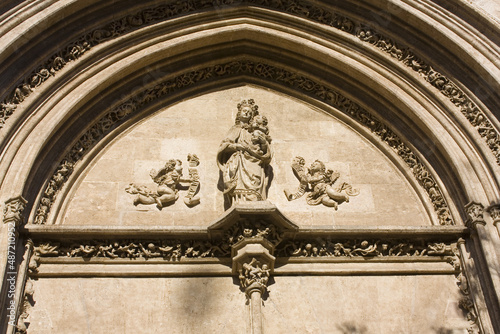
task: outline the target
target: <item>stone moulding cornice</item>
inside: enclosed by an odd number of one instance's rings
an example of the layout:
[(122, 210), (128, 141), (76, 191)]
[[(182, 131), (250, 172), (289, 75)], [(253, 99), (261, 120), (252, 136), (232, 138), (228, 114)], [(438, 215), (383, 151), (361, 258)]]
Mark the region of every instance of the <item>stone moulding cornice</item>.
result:
[[(190, 239), (185, 237), (181, 239), (159, 238), (122, 238), (80, 239), (69, 238), (63, 233), (57, 239), (38, 238), (35, 233), (31, 233), (35, 248), (34, 255), (39, 258), (34, 262), (39, 262), (42, 257), (46, 263), (62, 263), (60, 259), (73, 259), (72, 263), (81, 263), (81, 259), (91, 260), (104, 263), (101, 259), (112, 261), (107, 263), (133, 263), (153, 261), (176, 262), (193, 262), (193, 260), (231, 258), (231, 245), (236, 244), (236, 239), (232, 240), (226, 238), (215, 240), (210, 240), (207, 233), (205, 239)], [(326, 236), (312, 239), (282, 239), (276, 248), (276, 256), (283, 258), (302, 258), (302, 263), (306, 259), (310, 262), (320, 258), (341, 259), (345, 262), (354, 261), (358, 258), (371, 259), (376, 262), (391, 258), (397, 261), (422, 262), (448, 261), (447, 257), (454, 256), (456, 247), (456, 236), (450, 239), (450, 235), (441, 238), (429, 237), (426, 241), (420, 237), (416, 239), (409, 234), (405, 236), (368, 239), (352, 236), (348, 238), (338, 238)], [(38, 263), (31, 262), (30, 271), (35, 274)], [(264, 238), (239, 239), (239, 241), (268, 240)]]
[(103, 138), (120, 124), (154, 101), (173, 93), (199, 84), (213, 82), (218, 79), (229, 78), (241, 75), (249, 75), (295, 89), (324, 103), (339, 110), (368, 129), (397, 154), (411, 171), (417, 182), (427, 194), (432, 204), (440, 225), (454, 225), (451, 213), (438, 184), (422, 161), (402, 139), (393, 131), (365, 109), (331, 88), (310, 78), (276, 66), (250, 60), (240, 60), (203, 67), (197, 70), (193, 70), (147, 88), (115, 107), (96, 122), (86, 131), (63, 158), (47, 183), (36, 206), (37, 210), (34, 219), (34, 224), (45, 224), (56, 197), (72, 173), (77, 163)]
[(415, 227), (411, 228), (387, 227), (344, 227), (300, 228), (284, 216), (272, 203), (266, 201), (234, 206), (207, 228), (157, 227), (148, 230), (141, 227), (98, 227), (25, 225), (21, 233), (34, 240), (36, 261), (32, 261), (31, 270), (36, 275), (38, 263), (81, 263), (81, 259), (94, 262), (125, 263), (160, 263), (164, 262), (177, 263), (197, 263), (196, 261), (212, 262), (216, 259), (232, 258), (241, 245), (263, 244), (280, 258), (301, 258), (314, 262), (322, 258), (330, 262), (334, 259), (348, 262), (360, 258), (368, 259), (373, 262), (386, 262), (386, 258), (400, 258), (396, 261), (425, 262), (448, 261), (450, 256), (454, 256), (455, 245), (458, 239), (466, 236), (469, 231), (466, 227), (450, 226)]
[[(322, 256), (359, 257), (357, 256), (373, 257), (374, 251), (367, 252), (365, 243), (372, 245), (381, 245), (378, 256), (411, 256), (422, 257), (452, 255), (451, 244), (455, 243), (459, 238), (466, 237), (470, 231), (466, 226), (431, 226), (402, 228), (398, 227), (383, 227), (349, 226), (300, 228), (281, 213), (275, 205), (267, 200), (234, 205), (207, 227), (164, 227), (156, 226), (146, 229), (142, 226), (130, 227), (43, 225), (26, 225), (21, 229), (21, 234), (35, 241), (35, 253), (42, 257), (57, 258), (61, 257), (72, 258), (144, 259), (162, 258), (169, 261), (193, 258), (221, 258), (234, 256), (233, 246), (258, 243), (265, 245), (274, 253), (275, 249), (285, 257), (296, 255), (314, 257), (304, 253), (288, 254), (288, 249), (296, 244), (329, 242), (333, 245), (339, 243), (346, 247), (351, 244), (352, 252), (330, 254), (322, 253)], [(412, 246), (401, 251), (401, 243)], [(382, 244), (388, 246), (383, 249)]]
[(97, 45), (146, 26), (191, 13), (223, 8), (224, 5), (231, 5), (254, 6), (279, 11), (314, 21), (342, 31), (356, 37), (361, 41), (372, 45), (378, 50), (390, 56), (418, 74), (425, 81), (450, 100), (482, 137), (500, 165), (500, 135), (492, 123), (471, 98), (452, 80), (443, 75), (430, 64), (425, 61), (402, 43), (385, 36), (368, 25), (314, 4), (307, 1), (295, 0), (270, 1), (262, 0), (227, 0), (223, 4), (219, 1), (194, 0), (189, 2), (173, 1), (167, 4), (143, 10), (135, 14), (123, 17), (88, 33), (62, 48), (40, 65), (15, 88), (3, 101), (0, 105), (0, 128), (22, 102), (37, 88), (63, 68), (69, 62), (79, 59), (86, 52)]
[[(20, 234), (24, 236), (29, 236), (35, 240), (45, 240), (62, 241), (69, 239), (89, 240), (101, 238), (112, 239), (135, 239), (139, 240), (150, 239), (212, 239), (223, 236), (210, 231), (212, 226), (218, 227), (217, 221), (208, 227), (152, 226), (146, 228), (142, 226), (115, 226), (43, 225), (27, 224), (22, 227)], [(296, 230), (293, 234), (289, 234), (290, 238), (296, 238), (313, 239), (318, 237), (345, 238), (374, 238), (405, 239), (434, 239), (449, 241), (467, 237), (471, 230), (464, 226), (417, 226), (407, 227), (381, 226), (373, 227), (348, 225), (350, 226), (304, 227)]]
[[(68, 237), (67, 231), (61, 225), (56, 233), (41, 233), (40, 229), (49, 230), (54, 226), (29, 226), (30, 235), (34, 241), (34, 252), (29, 263), (29, 274), (32, 278), (55, 277), (180, 277), (207, 276), (235, 276), (232, 246), (265, 242), (273, 249), (272, 234), (238, 236), (241, 231), (228, 228), (221, 239), (211, 239), (206, 228), (205, 237), (174, 239), (166, 228), (154, 237), (138, 237), (133, 235), (133, 229), (128, 229), (127, 236), (105, 238), (101, 233), (101, 239), (89, 238), (89, 234), (80, 238)], [(457, 275), (457, 258), (454, 252), (458, 240), (465, 235), (467, 230), (435, 226), (438, 237), (416, 228), (414, 233), (409, 232), (402, 236), (400, 230), (382, 229), (387, 233), (383, 236), (375, 229), (356, 230), (350, 237), (336, 237), (333, 228), (330, 236), (324, 235), (322, 240), (328, 242), (331, 249), (330, 253), (306, 254), (285, 254), (291, 244), (307, 242), (318, 243), (318, 238), (309, 239), (298, 231), (295, 239), (281, 239), (275, 252), (276, 260), (274, 275), (373, 275), (402, 274), (419, 275), (424, 274)], [(388, 245), (376, 254), (372, 251), (373, 245)], [(364, 239), (365, 234), (378, 235), (378, 239)], [(271, 222), (266, 219), (265, 226), (270, 226)], [(335, 253), (335, 249), (341, 249), (341, 253)], [(349, 255), (344, 251), (351, 248)]]

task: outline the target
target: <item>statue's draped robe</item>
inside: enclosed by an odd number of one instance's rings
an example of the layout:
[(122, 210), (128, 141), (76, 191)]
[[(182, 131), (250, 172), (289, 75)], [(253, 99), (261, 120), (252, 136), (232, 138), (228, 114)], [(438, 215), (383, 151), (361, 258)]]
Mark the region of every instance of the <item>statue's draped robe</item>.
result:
[[(266, 189), (268, 181), (266, 171), (272, 155), (269, 144), (262, 152), (259, 152), (259, 147), (252, 143), (252, 134), (245, 128), (240, 125), (234, 125), (229, 131), (226, 137), (219, 148), (217, 159), (218, 165), (222, 173), (224, 184), (224, 194), (230, 197), (236, 193), (247, 193), (245, 200), (266, 200)], [(235, 150), (229, 147), (234, 143), (240, 144), (247, 150)]]

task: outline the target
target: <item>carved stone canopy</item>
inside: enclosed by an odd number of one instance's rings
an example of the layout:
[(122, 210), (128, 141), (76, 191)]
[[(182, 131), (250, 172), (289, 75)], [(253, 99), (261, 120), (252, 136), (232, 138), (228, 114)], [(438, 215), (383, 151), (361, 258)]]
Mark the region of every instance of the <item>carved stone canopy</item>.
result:
[[(275, 258), (274, 253), (275, 247), (285, 238), (292, 238), (298, 230), (298, 226), (293, 223), (278, 210), (275, 205), (267, 201), (261, 201), (257, 202), (249, 202), (239, 203), (233, 206), (219, 221), (208, 227), (209, 236), (213, 239), (223, 238), (231, 247), (232, 269), (233, 275), (240, 274), (242, 280), (242, 287), (250, 286), (256, 280), (248, 277), (242, 279), (251, 272), (248, 268), (253, 268), (258, 271), (265, 277), (265, 282), (274, 269)], [(264, 283), (259, 281), (261, 285), (265, 285)]]
[(259, 201), (257, 202), (252, 202), (238, 203), (225, 212), (224, 215), (213, 224), (208, 227), (209, 236), (213, 239), (221, 238), (231, 230), (237, 233), (237, 227), (254, 226), (253, 236), (262, 235), (262, 233), (267, 234), (267, 232), (257, 231), (259, 229), (267, 229), (272, 230), (281, 235), (281, 238), (291, 238), (300, 228), (281, 213), (275, 205), (268, 201)]

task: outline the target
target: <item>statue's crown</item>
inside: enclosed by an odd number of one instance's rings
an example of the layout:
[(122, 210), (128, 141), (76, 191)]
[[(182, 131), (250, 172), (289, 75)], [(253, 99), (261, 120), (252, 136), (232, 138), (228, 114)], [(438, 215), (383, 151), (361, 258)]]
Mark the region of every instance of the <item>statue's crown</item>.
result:
[(254, 100), (252, 99), (247, 100), (242, 100), (237, 106), (238, 110), (240, 111), (243, 109), (241, 108), (247, 107), (251, 108), (251, 109), (254, 113), (255, 116), (258, 112), (258, 105), (256, 105)]

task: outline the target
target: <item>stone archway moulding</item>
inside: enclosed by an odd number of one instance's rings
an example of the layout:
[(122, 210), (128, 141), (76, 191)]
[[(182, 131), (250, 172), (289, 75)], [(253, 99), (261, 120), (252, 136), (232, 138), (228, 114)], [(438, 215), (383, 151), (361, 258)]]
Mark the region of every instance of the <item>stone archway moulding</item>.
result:
[(4, 99), (1, 105), (0, 120), (0, 126), (14, 113), (18, 105), (38, 87), (64, 67), (69, 62), (74, 61), (81, 57), (84, 53), (97, 45), (148, 25), (153, 24), (184, 15), (188, 15), (197, 11), (204, 10), (221, 9), (225, 6), (252, 5), (274, 10), (282, 11), (338, 29), (348, 34), (356, 36), (359, 40), (374, 46), (379, 50), (390, 55), (395, 59), (420, 75), (426, 82), (430, 84), (451, 101), (466, 118), (484, 140), (500, 165), (500, 138), (496, 128), (488, 117), (458, 84), (436, 70), (434, 66), (425, 61), (402, 43), (384, 35), (373, 28), (373, 22), (364, 22), (319, 6), (302, 1), (280, 1), (272, 2), (257, 0), (246, 1), (230, 0), (221, 2), (199, 1), (180, 2), (149, 8), (127, 16), (109, 23), (82, 36), (77, 40), (67, 45), (40, 65), (29, 75), (11, 92)]
[[(369, 0), (361, 1), (355, 9), (351, 4), (284, 0), (202, 0), (161, 2), (152, 0), (136, 5), (123, 0), (124, 8), (113, 17), (105, 10), (87, 27), (70, 30), (68, 39), (50, 46), (43, 56), (31, 56), (19, 73), (15, 73), (18, 55), (8, 53), (19, 43), (20, 54), (26, 55), (31, 50), (13, 36), (1, 57), (0, 73), (23, 80), (8, 83), (0, 99), (0, 183), (3, 189), (2, 200), (5, 204), (4, 223), (14, 224), (18, 232), (40, 236), (53, 234), (64, 240), (69, 230), (34, 225), (52, 224), (72, 183), (98, 150), (124, 129), (163, 106), (224, 87), (246, 84), (260, 85), (302, 99), (350, 124), (388, 155), (422, 191), (440, 225), (461, 225), (468, 216), (467, 227), (438, 227), (393, 232), (400, 238), (415, 231), (426, 236), (436, 233), (455, 233), (453, 240), (459, 237), (470, 238), (456, 242), (460, 250), (433, 253), (438, 257), (454, 255), (453, 268), (445, 271), (456, 274), (463, 294), (462, 306), (475, 327), (483, 320), (483, 332), (494, 332), (491, 328), (500, 329), (500, 282), (495, 271), (498, 267), (498, 234), (487, 223), (490, 217), (483, 214), (484, 207), (496, 223), (495, 203), (500, 199), (500, 141), (498, 115), (500, 70), (495, 64), (500, 53), (497, 42), (476, 31), (477, 22), (469, 24), (430, 1), (390, 2), (387, 11), (379, 11), (381, 5)], [(68, 13), (68, 22), (76, 22), (80, 10), (95, 13), (109, 5), (98, 0), (86, 2), (74, 0), (63, 6), (58, 1), (34, 2), (33, 7), (39, 6), (39, 14), (25, 17), (27, 26), (37, 19), (41, 22), (33, 35), (58, 30), (57, 11)], [(34, 245), (27, 241), (25, 259), (19, 269), (18, 303), (25, 295), (24, 286)], [(10, 23), (4, 27), (6, 40), (27, 27)], [(152, 80), (144, 81), (144, 72), (158, 70)], [(86, 237), (95, 237), (105, 230), (92, 230)], [(5, 258), (0, 260), (0, 268), (7, 268)], [(30, 224), (22, 231), (25, 217)], [(121, 232), (131, 236), (135, 230)], [(162, 230), (166, 236), (173, 231)], [(2, 238), (0, 246), (7, 246)]]
[[(297, 3), (295, 7), (288, 3), (282, 2), (280, 8), (271, 8), (285, 11), (288, 14), (276, 13), (280, 15), (301, 15), (307, 19), (325, 26), (329, 29), (335, 29), (338, 34), (349, 36), (360, 41), (362, 45), (369, 45), (368, 49), (382, 52), (390, 56), (383, 61), (392, 59), (410, 71), (416, 73), (416, 77), (425, 79), (420, 85), (430, 84), (431, 89), (436, 90), (432, 93), (426, 92), (427, 96), (437, 93), (449, 101), (450, 105), (439, 107), (445, 112), (452, 105), (458, 106), (459, 110), (463, 111), (467, 109), (467, 116), (479, 132), (478, 134), (487, 140), (487, 144), (494, 153), (497, 149), (497, 135), (493, 135), (494, 127), (484, 112), (479, 109), (474, 97), (467, 97), (465, 86), (453, 82), (449, 79), (435, 71), (432, 66), (421, 60), (408, 48), (400, 48), (391, 38), (385, 37), (369, 26), (347, 18), (347, 16), (336, 14), (329, 10), (304, 3)], [(71, 61), (86, 58), (81, 56), (92, 49), (123, 36), (128, 32), (133, 33), (150, 24), (161, 22), (200, 9), (194, 1), (194, 7), (178, 8), (173, 4), (140, 11), (137, 15), (129, 16), (94, 30), (66, 47), (48, 60), (34, 72), (25, 79), (23, 84), (17, 87), (13, 93), (5, 101), (3, 114), (8, 118), (17, 107), (22, 107), (24, 101), (53, 75), (59, 72), (63, 73), (69, 63), (79, 63)], [(472, 193), (465, 196), (461, 201), (462, 205), (472, 198), (484, 199), (493, 196), (476, 193)], [(484, 156), (484, 144), (478, 144), (479, 155)], [(495, 197), (498, 192), (497, 187), (492, 185), (492, 192), (488, 190)], [(474, 189), (476, 187), (465, 187), (463, 183), (458, 188)], [(440, 162), (446, 161), (450, 157), (441, 157)], [(459, 167), (455, 166), (451, 168), (442, 168), (451, 171)], [(480, 172), (481, 177), (486, 176), (489, 172)], [(14, 118), (21, 119), (26, 116), (19, 115)], [(171, 11), (166, 14), (165, 8), (169, 7)], [(467, 182), (471, 177), (465, 177), (463, 182)], [(435, 103), (443, 103), (440, 97)], [(462, 168), (461, 173), (470, 168)], [(460, 191), (452, 191), (459, 196)], [(453, 179), (457, 174), (447, 177)], [(207, 8), (212, 8), (210, 4), (206, 4)], [(260, 4), (256, 12), (262, 9)], [(156, 13), (157, 17), (149, 16)], [(474, 167), (477, 173), (479, 167)], [(303, 11), (304, 7), (310, 11)], [(470, 153), (464, 153), (469, 157)]]
[(113, 108), (89, 128), (73, 145), (62, 159), (39, 197), (36, 215), (33, 211), (31, 221), (36, 224), (45, 224), (52, 206), (58, 194), (71, 175), (75, 166), (96, 144), (124, 121), (137, 114), (144, 108), (166, 96), (208, 82), (221, 87), (219, 81), (229, 78), (248, 76), (287, 86), (341, 111), (356, 122), (367, 128), (394, 151), (412, 172), (414, 177), (427, 194), (438, 218), (439, 225), (454, 225), (450, 211), (439, 186), (423, 162), (397, 134), (368, 111), (346, 97), (327, 86), (317, 82), (310, 78), (298, 75), (285, 69), (264, 63), (250, 60), (242, 60), (229, 62), (203, 67), (197, 70), (191, 70), (173, 78), (154, 85), (143, 90)]

